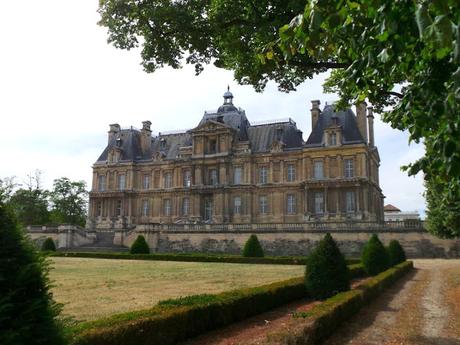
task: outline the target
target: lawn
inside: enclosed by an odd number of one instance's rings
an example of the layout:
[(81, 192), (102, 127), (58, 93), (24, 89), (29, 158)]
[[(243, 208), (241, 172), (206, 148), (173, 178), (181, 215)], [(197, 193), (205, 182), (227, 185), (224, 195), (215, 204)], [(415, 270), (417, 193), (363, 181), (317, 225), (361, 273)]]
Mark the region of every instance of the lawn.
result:
[(73, 317), (78, 321), (92, 320), (117, 313), (147, 308), (154, 305), (160, 300), (193, 294), (210, 293), (215, 293), (238, 288), (256, 286), (287, 279), (303, 275), (304, 266), (275, 265), (179, 262), (157, 261), (140, 261), (78, 258), (61, 258), (57, 257), (51, 259), (52, 270), (50, 276), (54, 286), (52, 291), (57, 302), (64, 304), (64, 315)]

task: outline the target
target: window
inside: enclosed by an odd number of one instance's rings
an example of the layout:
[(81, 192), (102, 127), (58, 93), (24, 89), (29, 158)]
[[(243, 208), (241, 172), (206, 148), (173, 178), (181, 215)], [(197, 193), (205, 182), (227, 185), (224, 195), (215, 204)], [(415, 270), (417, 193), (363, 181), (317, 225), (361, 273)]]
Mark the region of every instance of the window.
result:
[(186, 187), (191, 187), (191, 171), (189, 170), (184, 170), (183, 173), (183, 186)]
[(332, 146), (336, 146), (337, 144), (337, 136), (335, 132), (332, 132), (330, 135), (330, 145)]
[(164, 174), (164, 188), (171, 188), (172, 186), (172, 173), (168, 172)]
[(122, 200), (117, 200), (116, 207), (116, 216), (121, 216), (122, 214)]
[(98, 178), (98, 190), (101, 191), (105, 191), (106, 187), (106, 176), (104, 175), (99, 175)]
[(142, 202), (142, 216), (148, 216), (149, 212), (149, 204), (148, 200), (144, 199)]
[(321, 161), (315, 161), (314, 164), (314, 178), (317, 179), (321, 179), (324, 177), (323, 168), (323, 162)]
[(268, 183), (268, 168), (266, 167), (260, 167), (259, 170), (259, 183), (264, 184)]
[(346, 211), (349, 212), (355, 212), (355, 193), (352, 191), (347, 191), (346, 194)]
[(217, 152), (217, 140), (215, 139), (209, 139), (208, 142), (208, 154), (213, 154)]
[(234, 200), (234, 214), (241, 214), (241, 198), (239, 197), (235, 197)]
[(324, 194), (321, 192), (316, 192), (314, 198), (315, 196), (315, 204), (314, 202), (315, 208), (315, 214), (320, 214), (324, 213)]
[(145, 174), (143, 177), (143, 189), (147, 190), (148, 189), (150, 188), (150, 175)]
[(345, 159), (344, 163), (345, 163), (344, 167), (345, 169), (344, 173), (346, 178), (350, 178), (354, 176), (354, 163), (353, 159)]
[(267, 214), (268, 212), (268, 201), (267, 196), (261, 196), (259, 200), (259, 204), (260, 214)]
[(97, 203), (96, 212), (97, 216), (102, 216), (102, 201), (98, 201)]
[(287, 180), (288, 182), (292, 182), (295, 181), (296, 177), (296, 172), (295, 165), (293, 164), (288, 164), (287, 169)]
[(209, 172), (209, 184), (212, 185), (217, 185), (218, 183), (218, 178), (217, 169), (210, 169)]
[(121, 173), (118, 177), (118, 189), (120, 190), (124, 190), (126, 187), (126, 175), (122, 174)]
[(171, 214), (171, 200), (169, 199), (164, 199), (163, 204), (164, 217), (165, 216), (170, 216)]
[(235, 167), (234, 170), (234, 184), (237, 185), (241, 184), (242, 178), (242, 168), (240, 167)]
[(184, 216), (188, 216), (190, 212), (190, 199), (188, 197), (184, 197), (182, 201), (182, 215)]
[(296, 199), (295, 195), (292, 194), (288, 194), (287, 197), (287, 213), (290, 214), (295, 214), (296, 212)]
[(204, 220), (207, 221), (212, 221), (212, 215), (213, 205), (212, 198), (206, 198), (204, 202)]

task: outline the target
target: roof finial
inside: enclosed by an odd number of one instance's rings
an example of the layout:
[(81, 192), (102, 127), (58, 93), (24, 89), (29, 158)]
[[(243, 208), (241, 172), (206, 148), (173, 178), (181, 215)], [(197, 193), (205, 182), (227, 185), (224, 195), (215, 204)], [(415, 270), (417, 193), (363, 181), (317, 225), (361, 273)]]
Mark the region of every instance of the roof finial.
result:
[(227, 90), (229, 93), (230, 89), (229, 84), (228, 83)]

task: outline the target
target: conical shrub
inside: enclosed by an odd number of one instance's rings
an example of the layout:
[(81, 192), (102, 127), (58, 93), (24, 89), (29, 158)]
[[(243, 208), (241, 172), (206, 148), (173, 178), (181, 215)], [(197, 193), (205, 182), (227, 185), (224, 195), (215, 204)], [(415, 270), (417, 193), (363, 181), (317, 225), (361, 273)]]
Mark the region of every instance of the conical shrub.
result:
[(130, 251), (131, 254), (148, 254), (150, 253), (150, 249), (144, 237), (145, 236), (139, 235), (136, 239), (131, 246)]
[(406, 261), (406, 256), (403, 248), (400, 243), (396, 240), (391, 240), (388, 247), (388, 253), (390, 266), (394, 266), (405, 261)]
[(264, 252), (256, 235), (252, 234), (249, 238), (245, 244), (243, 249), (242, 254), (245, 257), (264, 257)]
[(350, 280), (348, 268), (344, 257), (330, 234), (326, 234), (326, 236), (320, 241), (316, 247), (308, 257), (307, 261), (305, 277), (305, 282), (307, 290), (310, 296), (316, 299), (325, 299), (343, 291), (350, 290)]
[(0, 344), (5, 345), (21, 344), (34, 345), (44, 344), (55, 345), (64, 344), (61, 325), (55, 320), (60, 310), (59, 306), (54, 302), (49, 288), (48, 269), (45, 259), (37, 252), (32, 244), (28, 241), (20, 230), (13, 214), (4, 204), (0, 203), (0, 340)]
[(48, 237), (43, 243), (41, 249), (43, 251), (56, 251), (56, 247), (54, 242), (52, 238)]
[(365, 272), (369, 275), (373, 276), (378, 274), (386, 270), (389, 266), (389, 259), (388, 254), (385, 248), (382, 243), (379, 239), (377, 235), (373, 234), (364, 247), (362, 255), (362, 262)]

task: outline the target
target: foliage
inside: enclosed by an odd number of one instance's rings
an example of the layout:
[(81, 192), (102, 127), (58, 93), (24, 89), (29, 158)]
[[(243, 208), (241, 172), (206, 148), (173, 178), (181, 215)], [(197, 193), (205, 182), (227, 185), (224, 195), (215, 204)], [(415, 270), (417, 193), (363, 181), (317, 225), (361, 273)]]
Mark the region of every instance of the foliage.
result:
[(243, 249), (242, 254), (245, 257), (264, 257), (264, 252), (256, 235), (252, 234), (246, 242)]
[(19, 221), (23, 226), (30, 225), (43, 225), (49, 223), (50, 219), (50, 214), (48, 210), (47, 191), (40, 188), (28, 189), (19, 188), (21, 189), (16, 190), (12, 196), (9, 203), (14, 210)]
[(326, 234), (326, 236), (319, 242), (317, 246), (312, 252), (308, 258), (306, 267), (305, 280), (306, 285), (309, 295), (317, 299), (325, 299), (343, 291), (349, 290), (350, 284), (349, 272), (346, 263), (345, 259), (330, 234)]
[(101, 0), (99, 10), (101, 17), (100, 24), (108, 29), (108, 40), (118, 48), (129, 49), (142, 45), (142, 65), (148, 73), (166, 65), (179, 69), (182, 60), (194, 65), (198, 75), (203, 69), (203, 65), (212, 62), (218, 67), (234, 70), (235, 80), (242, 84), (251, 84), (260, 92), (269, 80), (277, 82), (281, 90), (289, 91), (317, 73), (333, 70), (325, 85), (326, 91), (338, 92), (341, 98), (340, 107), (368, 99), (379, 113), (385, 111), (383, 119), (395, 128), (409, 131), (411, 141), (425, 143), (426, 155), (407, 167), (410, 176), (423, 171), (427, 185), (429, 217), (434, 216), (428, 223), (429, 231), (444, 237), (460, 237), (460, 141), (460, 30), (460, 2), (452, 0), (427, 1), (347, 0), (302, 1), (264, 0), (259, 1), (189, 0), (172, 2), (157, 0), (145, 2), (109, 0)]
[(52, 238), (48, 237), (43, 243), (41, 247), (41, 250), (44, 251), (50, 251), (54, 252), (56, 251), (56, 247), (54, 242)]
[(7, 177), (3, 178), (0, 178), (0, 202), (2, 202), (6, 204), (10, 201), (11, 197), (13, 194), (14, 190), (18, 185), (15, 181), (15, 177)]
[(386, 270), (389, 266), (389, 257), (387, 252), (385, 248), (380, 240), (377, 235), (373, 234), (368, 241), (364, 247), (362, 255), (362, 263), (367, 274), (373, 276), (382, 272)]
[(140, 235), (139, 235), (133, 243), (130, 249), (130, 254), (148, 254), (150, 253), (150, 249), (146, 241), (144, 236)]
[(86, 219), (86, 212), (87, 198), (86, 183), (83, 181), (72, 181), (65, 177), (63, 177), (58, 179), (54, 180), (53, 189), (50, 193), (50, 199), (52, 206), (51, 216), (54, 223), (66, 223), (84, 226)]
[(51, 345), (64, 343), (60, 328), (54, 319), (59, 314), (59, 307), (53, 302), (51, 293), (49, 291), (48, 270), (46, 262), (33, 248), (31, 244), (26, 240), (18, 225), (12, 211), (0, 202), (0, 282), (0, 340), (2, 345), (25, 344), (31, 345), (38, 344), (47, 344)]
[(391, 240), (388, 246), (388, 253), (390, 266), (394, 266), (405, 261), (406, 261), (406, 256), (403, 248), (400, 243), (396, 240)]

